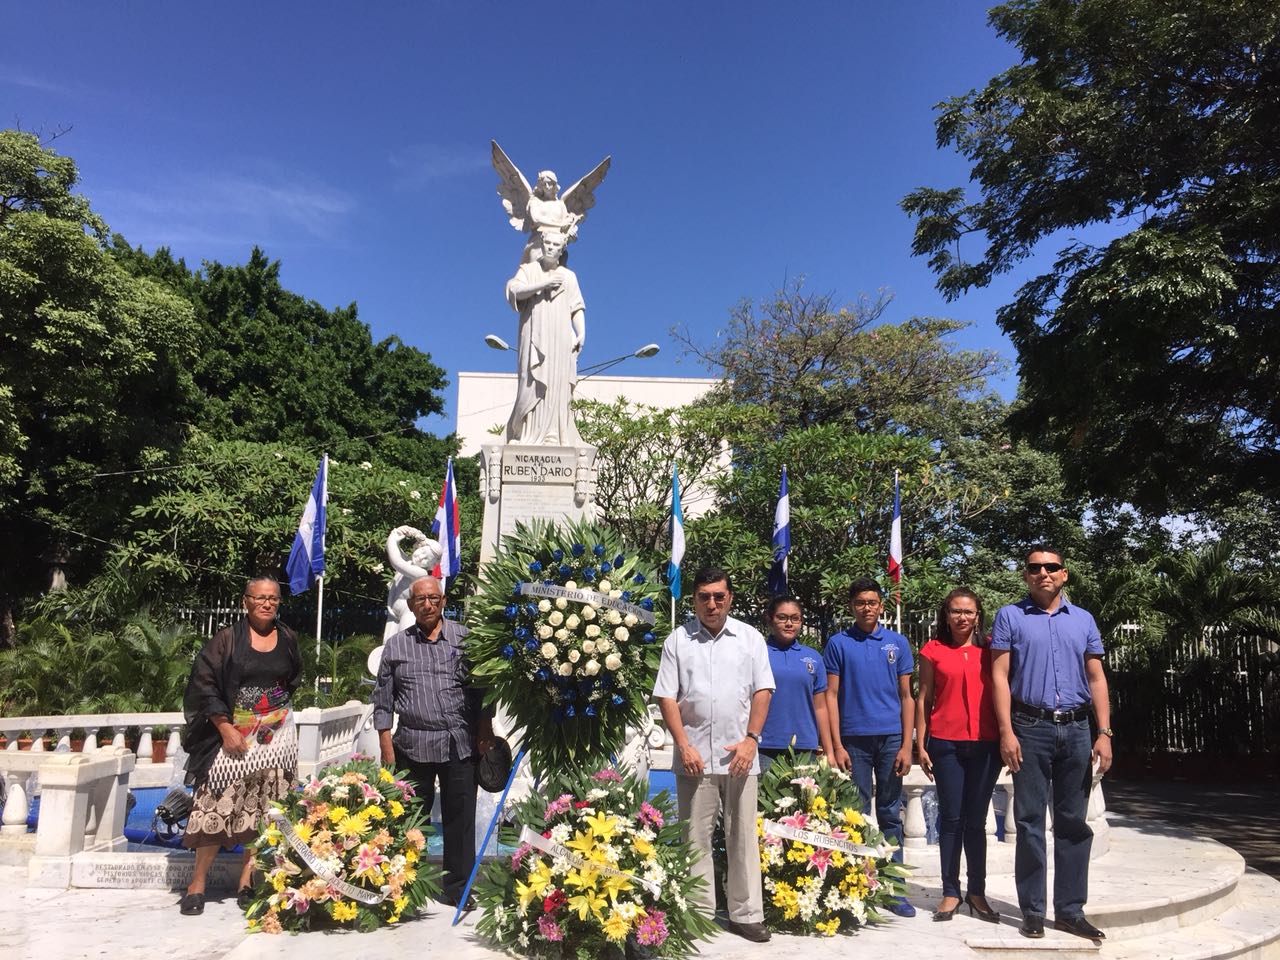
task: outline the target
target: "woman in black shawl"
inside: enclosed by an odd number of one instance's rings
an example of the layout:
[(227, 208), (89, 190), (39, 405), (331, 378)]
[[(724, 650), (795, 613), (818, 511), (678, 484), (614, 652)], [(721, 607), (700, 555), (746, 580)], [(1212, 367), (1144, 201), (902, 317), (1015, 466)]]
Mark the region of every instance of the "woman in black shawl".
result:
[[(183, 846), (196, 850), (194, 874), (180, 905), (182, 915), (196, 915), (204, 910), (206, 877), (219, 849), (253, 841), (270, 804), (283, 798), (290, 788), (297, 766), (297, 741), (290, 700), (302, 676), (300, 652), (294, 633), (276, 620), (280, 599), (280, 586), (273, 578), (255, 578), (246, 585), (243, 601), (246, 617), (214, 635), (197, 654), (184, 696), (185, 727), (182, 742), (189, 756), (185, 781), (196, 788)], [(237, 899), (243, 906), (250, 901), (253, 851), (246, 846)]]

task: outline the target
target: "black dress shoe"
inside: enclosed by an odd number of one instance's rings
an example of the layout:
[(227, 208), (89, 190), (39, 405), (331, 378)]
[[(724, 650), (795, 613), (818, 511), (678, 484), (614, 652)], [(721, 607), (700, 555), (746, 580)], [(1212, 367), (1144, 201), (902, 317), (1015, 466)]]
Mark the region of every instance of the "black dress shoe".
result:
[(759, 943), (768, 942), (771, 938), (771, 932), (761, 923), (741, 923), (730, 921), (728, 925), (728, 930), (750, 941)]
[(242, 910), (246, 910), (252, 903), (254, 899), (253, 889), (248, 886), (240, 888), (237, 894), (236, 900), (238, 907)]
[(205, 906), (205, 893), (187, 893), (180, 899), (180, 914), (189, 916), (202, 914)]
[(987, 922), (995, 923), (999, 923), (1001, 919), (999, 912), (989, 907), (985, 909), (976, 902), (974, 895), (970, 894), (965, 897), (964, 904), (968, 907), (970, 915)]
[(1036, 915), (1025, 915), (1020, 928), (1020, 933), (1025, 937), (1035, 939), (1044, 938), (1044, 918)]
[(1105, 940), (1105, 934), (1093, 925), (1082, 916), (1073, 918), (1055, 919), (1054, 927), (1058, 930), (1084, 938), (1096, 941)]

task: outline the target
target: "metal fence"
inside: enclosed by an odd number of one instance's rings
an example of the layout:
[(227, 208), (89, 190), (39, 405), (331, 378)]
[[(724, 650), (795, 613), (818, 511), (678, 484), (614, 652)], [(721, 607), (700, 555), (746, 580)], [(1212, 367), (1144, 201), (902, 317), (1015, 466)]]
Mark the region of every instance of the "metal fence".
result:
[(1118, 631), (1107, 657), (1115, 726), (1135, 751), (1149, 753), (1248, 754), (1280, 750), (1280, 648), (1267, 640), (1211, 628), (1199, 639), (1169, 637), (1141, 643), (1137, 626), (1127, 626)]

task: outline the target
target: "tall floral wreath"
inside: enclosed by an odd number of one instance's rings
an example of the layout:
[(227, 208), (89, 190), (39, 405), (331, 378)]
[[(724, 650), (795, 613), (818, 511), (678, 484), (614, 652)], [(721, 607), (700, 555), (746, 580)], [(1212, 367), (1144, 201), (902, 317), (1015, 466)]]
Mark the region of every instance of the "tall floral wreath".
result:
[(656, 676), (665, 624), (660, 602), (665, 590), (639, 556), (613, 532), (597, 524), (534, 522), (503, 539), (502, 551), (482, 570), (483, 587), (472, 603), (467, 646), (475, 677), (486, 689), (486, 702), (502, 702), (523, 731), (534, 771), (557, 774), (576, 769), (599, 769), (620, 749), (628, 725), (638, 725)]

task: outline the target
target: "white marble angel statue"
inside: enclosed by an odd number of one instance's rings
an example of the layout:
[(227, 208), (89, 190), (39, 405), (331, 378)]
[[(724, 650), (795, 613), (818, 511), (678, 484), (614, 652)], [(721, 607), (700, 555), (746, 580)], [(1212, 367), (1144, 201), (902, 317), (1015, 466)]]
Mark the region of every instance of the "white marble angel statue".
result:
[(569, 243), (576, 239), (579, 224), (595, 204), (594, 192), (604, 179), (611, 164), (611, 157), (607, 157), (561, 195), (557, 178), (552, 170), (539, 171), (535, 186), (531, 188), (526, 178), (495, 141), (491, 141), (493, 166), (499, 177), (498, 192), (511, 224), (516, 230), (530, 235), (522, 261), (528, 262), (537, 234), (541, 231), (555, 231), (563, 234)]
[(570, 405), (577, 379), (577, 360), (585, 340), (585, 306), (575, 273), (561, 264), (566, 237), (553, 229), (544, 229), (534, 234), (532, 258), (522, 264), (506, 286), (507, 301), (520, 315), (517, 352), (517, 393), (505, 434), (508, 443), (578, 446), (581, 442)]
[[(433, 540), (416, 528), (408, 525), (403, 525), (392, 530), (387, 540), (387, 557), (395, 575), (389, 587), (386, 608), (387, 618), (384, 630), (384, 642), (396, 633), (415, 624), (415, 617), (408, 605), (409, 588), (414, 581), (430, 574), (442, 556), (442, 548), (438, 541)], [(410, 558), (406, 560), (401, 544), (407, 539), (414, 543)]]

